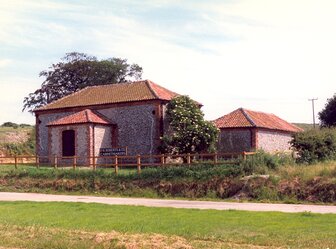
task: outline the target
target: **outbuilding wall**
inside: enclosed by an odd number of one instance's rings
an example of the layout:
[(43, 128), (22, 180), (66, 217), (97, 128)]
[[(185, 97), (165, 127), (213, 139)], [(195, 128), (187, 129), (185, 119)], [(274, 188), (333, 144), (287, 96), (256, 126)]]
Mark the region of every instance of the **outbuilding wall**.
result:
[(109, 126), (95, 125), (93, 129), (94, 129), (94, 133), (93, 131), (94, 137), (94, 143), (95, 153), (94, 151), (95, 156), (99, 156), (100, 148), (111, 148), (112, 144), (112, 140), (111, 127)]
[(241, 152), (245, 151), (247, 152), (256, 150), (261, 149), (267, 152), (273, 152), (286, 151), (290, 150), (290, 142), (292, 138), (291, 133), (286, 132), (282, 131), (278, 131), (265, 129), (258, 129), (240, 128), (238, 129), (221, 129), (218, 142), (218, 152), (224, 153), (229, 152)]
[[(49, 132), (47, 125), (48, 123), (72, 114), (74, 114), (74, 112), (61, 112), (57, 113), (49, 113), (41, 114), (37, 115), (36, 120), (36, 152), (38, 156), (45, 157), (49, 156), (49, 154), (52, 155), (52, 152), (50, 146), (54, 145), (52, 144), (56, 141), (55, 133), (53, 136), (54, 140), (52, 143), (51, 138), (51, 134), (50, 133), (51, 129)], [(50, 154), (49, 152), (50, 149)]]
[(158, 118), (158, 106), (153, 104), (148, 104), (146, 105), (141, 105), (125, 106), (96, 110), (100, 113), (111, 120), (117, 126), (118, 140), (118, 147), (128, 147), (128, 155), (144, 154), (142, 155), (157, 154), (160, 141), (159, 139), (160, 121)]
[[(78, 164), (86, 164), (88, 155), (89, 142), (88, 125), (68, 125), (66, 126), (55, 126), (49, 127), (50, 143), (49, 148), (50, 152), (48, 156), (55, 157), (53, 156), (62, 157), (62, 132), (65, 130), (74, 130), (75, 134), (75, 155), (79, 157), (77, 161)], [(73, 160), (67, 159), (62, 159), (61, 164), (67, 163), (71, 164)]]
[(267, 152), (288, 151), (290, 148), (290, 144), (288, 143), (292, 140), (292, 135), (289, 133), (276, 131), (268, 130), (258, 130), (257, 134), (258, 138), (257, 148), (263, 150)]
[[(93, 107), (91, 109), (109, 119), (115, 126), (117, 137), (117, 147), (127, 147), (128, 155), (133, 155), (140, 154), (144, 155), (149, 154), (157, 154), (160, 143), (160, 138), (163, 132), (162, 107), (160, 103), (156, 102), (143, 102), (145, 103), (119, 105), (106, 107)], [(75, 113), (84, 109), (77, 108), (70, 111), (41, 112), (37, 113), (36, 122), (36, 128), (37, 136), (36, 149), (37, 155), (46, 157), (55, 154), (61, 155), (62, 152), (58, 145), (61, 140), (61, 133), (59, 133), (59, 128), (48, 129), (47, 124), (51, 122)], [(94, 147), (94, 154), (97, 156), (101, 147), (105, 148), (112, 147), (112, 140), (111, 127), (91, 124), (83, 128), (76, 127), (78, 136), (78, 151), (76, 151), (78, 156), (87, 156), (88, 152), (93, 153), (90, 148)], [(94, 138), (90, 139), (94, 133)]]
[(237, 152), (241, 152), (245, 151), (247, 152), (252, 150), (252, 131), (248, 129), (221, 129), (218, 142), (218, 152), (222, 153)]

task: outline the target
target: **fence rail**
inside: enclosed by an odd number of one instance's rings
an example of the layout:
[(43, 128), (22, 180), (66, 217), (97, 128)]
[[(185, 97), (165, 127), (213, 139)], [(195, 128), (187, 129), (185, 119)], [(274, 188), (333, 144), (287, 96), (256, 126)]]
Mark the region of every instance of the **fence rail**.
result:
[(79, 156), (66, 157), (52, 156), (4, 156), (0, 157), (0, 165), (14, 165), (16, 169), (20, 165), (32, 165), (38, 168), (43, 167), (66, 168), (66, 167), (75, 169), (79, 167), (88, 168), (95, 170), (98, 168), (114, 168), (116, 175), (118, 172), (119, 168), (124, 167), (136, 168), (139, 175), (143, 167), (163, 167), (171, 165), (187, 165), (187, 166), (200, 164), (204, 163), (216, 165), (217, 164), (229, 164), (236, 163), (239, 158), (246, 160), (247, 157), (255, 154), (255, 152), (242, 152), (240, 153), (213, 153), (189, 154), (168, 155), (164, 154), (158, 155), (146, 155), (100, 156), (81, 157)]

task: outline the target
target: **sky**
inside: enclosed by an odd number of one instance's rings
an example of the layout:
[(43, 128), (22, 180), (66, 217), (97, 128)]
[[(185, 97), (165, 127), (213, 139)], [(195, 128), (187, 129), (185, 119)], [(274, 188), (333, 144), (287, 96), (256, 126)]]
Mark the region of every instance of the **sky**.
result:
[(93, 0), (0, 0), (0, 124), (7, 121), (34, 124), (35, 120), (33, 115), (27, 112), (22, 112), (22, 102), (25, 96), (39, 88), (44, 79), (39, 77), (39, 73), (59, 61), (68, 52), (76, 51), (96, 56), (100, 59), (116, 57), (125, 58), (131, 63), (136, 63), (143, 67), (143, 77), (180, 94), (185, 94), (202, 103), (206, 119), (213, 120), (240, 107), (263, 112), (273, 113), (290, 122), (312, 123), (312, 103), (307, 99), (318, 98), (315, 102), (315, 114), (324, 109), (327, 99), (334, 96), (336, 79), (336, 1), (332, 0), (177, 0)]

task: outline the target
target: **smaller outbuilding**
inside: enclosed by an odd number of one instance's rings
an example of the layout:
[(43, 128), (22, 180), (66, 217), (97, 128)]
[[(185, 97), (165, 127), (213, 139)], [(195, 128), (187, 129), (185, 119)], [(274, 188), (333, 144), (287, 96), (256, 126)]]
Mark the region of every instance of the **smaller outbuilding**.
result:
[(218, 152), (226, 153), (227, 152), (249, 152), (261, 149), (267, 152), (273, 152), (286, 151), (290, 150), (290, 145), (289, 143), (294, 133), (303, 131), (302, 129), (284, 120), (273, 114), (249, 110), (242, 108), (236, 110), (213, 121), (216, 126), (220, 129), (220, 133), (218, 143)]

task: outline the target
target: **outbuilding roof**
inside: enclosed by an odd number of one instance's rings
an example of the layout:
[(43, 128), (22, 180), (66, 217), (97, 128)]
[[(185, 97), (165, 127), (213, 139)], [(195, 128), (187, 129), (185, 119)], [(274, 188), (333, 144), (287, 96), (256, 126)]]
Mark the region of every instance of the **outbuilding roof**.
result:
[(35, 110), (36, 111), (59, 109), (65, 108), (76, 107), (81, 107), (97, 105), (119, 103), (139, 101), (154, 100), (164, 100), (169, 101), (173, 98), (178, 95), (178, 94), (156, 84), (149, 80), (143, 80), (134, 82), (126, 83), (112, 84), (88, 87), (53, 102)]
[(293, 132), (299, 132), (304, 130), (284, 120), (273, 114), (249, 110), (242, 108), (236, 110), (213, 121), (216, 126), (221, 129), (228, 128), (237, 128), (252, 127), (269, 129), (282, 131)]
[(75, 124), (83, 124), (88, 123), (101, 124), (106, 125), (111, 124), (109, 120), (101, 115), (96, 113), (89, 109), (85, 109), (85, 110), (69, 115), (51, 122), (46, 126), (50, 126), (66, 125)]

